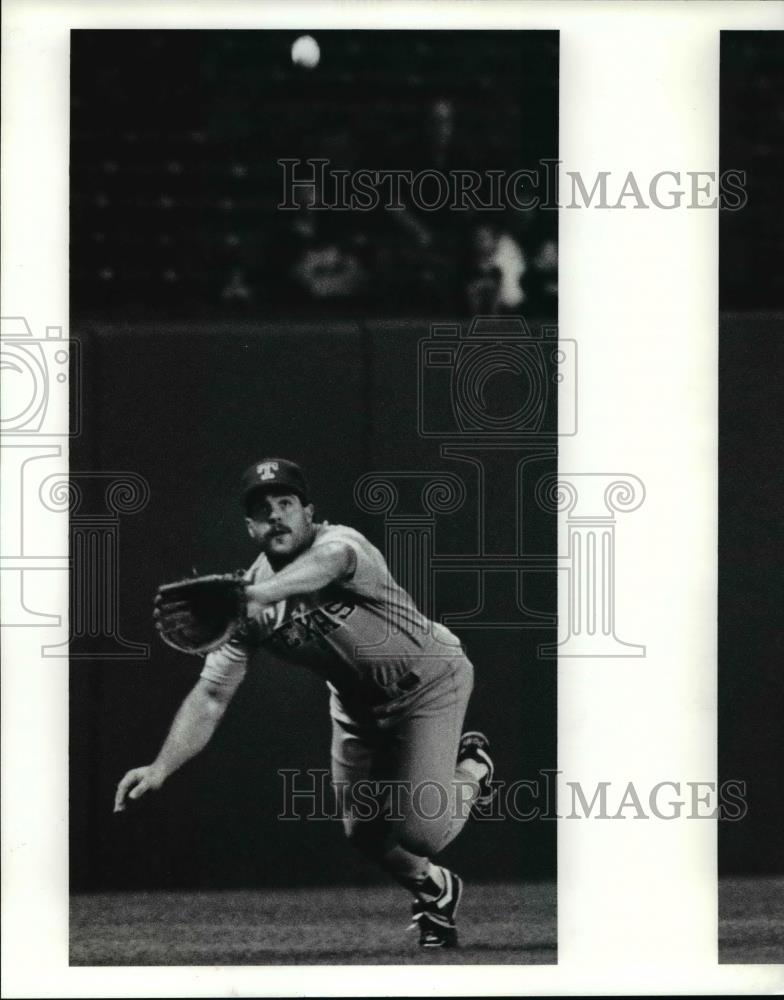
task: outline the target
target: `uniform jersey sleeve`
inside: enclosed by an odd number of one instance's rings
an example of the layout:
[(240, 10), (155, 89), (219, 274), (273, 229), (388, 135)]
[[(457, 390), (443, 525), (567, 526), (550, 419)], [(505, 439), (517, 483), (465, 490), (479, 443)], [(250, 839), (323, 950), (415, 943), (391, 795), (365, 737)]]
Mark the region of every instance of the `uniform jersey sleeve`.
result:
[(248, 662), (250, 655), (250, 649), (247, 644), (233, 638), (207, 655), (200, 677), (222, 688), (236, 690), (246, 675)]
[(363, 535), (354, 529), (339, 525), (330, 525), (321, 532), (315, 545), (342, 541), (350, 546), (356, 557), (355, 569), (350, 579), (341, 583), (344, 588), (367, 597), (378, 598), (390, 573), (381, 554)]
[[(224, 688), (236, 689), (245, 677), (250, 658), (257, 648), (263, 636), (269, 632), (275, 615), (274, 607), (264, 608), (261, 618), (245, 622), (226, 643), (207, 655), (200, 677)], [(270, 575), (271, 571), (265, 556), (261, 555), (245, 572), (245, 580), (250, 584)]]

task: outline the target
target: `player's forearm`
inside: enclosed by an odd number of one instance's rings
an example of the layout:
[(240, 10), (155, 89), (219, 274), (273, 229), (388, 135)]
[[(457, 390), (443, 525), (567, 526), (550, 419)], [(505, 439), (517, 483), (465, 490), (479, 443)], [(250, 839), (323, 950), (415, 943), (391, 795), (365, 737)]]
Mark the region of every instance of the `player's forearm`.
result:
[(176, 715), (166, 739), (157, 757), (152, 766), (162, 781), (171, 774), (196, 755), (207, 745), (226, 709), (227, 702), (212, 696), (200, 682), (186, 698)]
[(270, 579), (247, 587), (248, 598), (262, 605), (274, 603), (296, 595), (311, 593), (348, 576), (353, 570), (355, 557), (352, 549), (348, 545), (336, 544), (320, 546), (305, 553), (278, 572)]

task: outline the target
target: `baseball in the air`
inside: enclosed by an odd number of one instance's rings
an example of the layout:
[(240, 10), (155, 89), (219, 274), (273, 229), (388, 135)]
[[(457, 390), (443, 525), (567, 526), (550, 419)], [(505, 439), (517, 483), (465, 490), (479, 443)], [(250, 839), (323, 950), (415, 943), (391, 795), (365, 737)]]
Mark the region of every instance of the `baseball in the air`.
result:
[(316, 40), (311, 35), (303, 35), (296, 39), (292, 46), (291, 53), (292, 60), (295, 64), (307, 69), (313, 69), (318, 65), (320, 58), (320, 49)]

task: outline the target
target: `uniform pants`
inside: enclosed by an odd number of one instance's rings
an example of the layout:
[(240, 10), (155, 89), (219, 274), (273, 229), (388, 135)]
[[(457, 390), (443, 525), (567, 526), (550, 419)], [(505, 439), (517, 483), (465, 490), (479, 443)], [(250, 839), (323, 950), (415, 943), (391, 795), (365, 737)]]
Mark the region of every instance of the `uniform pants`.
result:
[(360, 721), (342, 711), (333, 713), (332, 779), (346, 834), (351, 843), (413, 892), (428, 876), (429, 860), (440, 851), (462, 830), (479, 789), (475, 779), (455, 765), (467, 705), (473, 685), (473, 667), (465, 657), (459, 656), (449, 662), (446, 669), (418, 695), (382, 718)]

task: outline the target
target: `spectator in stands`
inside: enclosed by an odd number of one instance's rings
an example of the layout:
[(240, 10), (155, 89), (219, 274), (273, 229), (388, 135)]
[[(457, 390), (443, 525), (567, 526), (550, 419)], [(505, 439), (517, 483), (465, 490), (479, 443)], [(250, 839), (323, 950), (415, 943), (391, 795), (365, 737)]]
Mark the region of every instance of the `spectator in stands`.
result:
[[(386, 276), (394, 298), (404, 284), (407, 288), (407, 299), (421, 308), (434, 307), (453, 308), (461, 296), (460, 261), (467, 236), (464, 213), (456, 210), (449, 202), (440, 207), (430, 208), (417, 203), (410, 192), (402, 189), (404, 203), (402, 208), (388, 211), (388, 235), (384, 251)], [(454, 100), (441, 95), (425, 106), (425, 114), (418, 122), (414, 120), (410, 128), (395, 135), (392, 145), (385, 153), (385, 163), (393, 168), (409, 170), (414, 177), (424, 171), (437, 171), (447, 176), (451, 170), (465, 169), (471, 166), (468, 147), (461, 144)], [(428, 197), (437, 197), (436, 181), (429, 181), (422, 186)]]
[(492, 313), (515, 312), (525, 307), (526, 297), (522, 282), (528, 267), (522, 248), (512, 235), (496, 220), (491, 217), (476, 222), (471, 232), (465, 296), (469, 310), (474, 313)]
[(548, 236), (541, 241), (533, 258), (532, 265), (533, 272), (537, 275), (537, 282), (541, 299), (542, 311), (554, 314), (557, 309), (558, 281), (558, 252), (557, 243), (554, 237)]
[(359, 221), (354, 214), (314, 210), (320, 192), (314, 187), (299, 187), (292, 193), (299, 206), (297, 212), (281, 213), (282, 231), (270, 250), (279, 263), (275, 269), (277, 292), (296, 301), (303, 294), (312, 301), (345, 301), (359, 298), (368, 286), (368, 269), (364, 259), (368, 248), (368, 239), (358, 226)]

